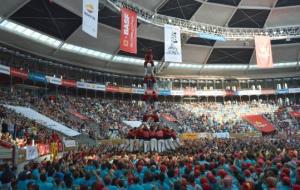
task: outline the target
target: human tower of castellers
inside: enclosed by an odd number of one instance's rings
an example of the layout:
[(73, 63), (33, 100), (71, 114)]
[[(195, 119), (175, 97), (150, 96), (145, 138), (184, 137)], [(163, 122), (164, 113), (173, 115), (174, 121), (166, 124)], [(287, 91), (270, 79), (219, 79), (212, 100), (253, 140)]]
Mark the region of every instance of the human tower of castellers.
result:
[[(163, 123), (160, 122), (158, 101), (158, 89), (154, 72), (154, 65), (153, 58), (152, 49), (148, 49), (145, 55), (144, 70), (145, 71), (143, 85), (145, 90), (145, 94), (143, 96), (144, 107), (143, 112), (143, 121), (141, 126), (137, 128), (132, 128), (128, 133), (127, 137), (129, 142), (128, 151), (133, 152), (163, 152), (171, 150), (174, 150), (179, 147), (179, 140), (176, 136), (176, 131), (167, 127), (167, 126), (163, 127)], [(148, 66), (152, 66), (149, 68)]]

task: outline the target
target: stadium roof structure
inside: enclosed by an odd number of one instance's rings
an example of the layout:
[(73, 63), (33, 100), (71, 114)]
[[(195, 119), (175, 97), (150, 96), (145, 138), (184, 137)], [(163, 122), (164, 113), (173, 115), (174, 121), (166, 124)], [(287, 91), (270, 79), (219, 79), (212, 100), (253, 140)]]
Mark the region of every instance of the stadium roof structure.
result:
[[(202, 39), (189, 34), (182, 34), (182, 45), (183, 63), (164, 63), (164, 28), (143, 20), (139, 20), (138, 29), (138, 51), (136, 55), (119, 51), (120, 13), (111, 3), (117, 1), (100, 0), (99, 9), (98, 39), (91, 37), (82, 31), (81, 25), (82, 7), (82, 0), (8, 0), (0, 8), (0, 42), (18, 48), (43, 56), (60, 61), (97, 70), (129, 74), (143, 73), (143, 58), (145, 50), (150, 47), (154, 50), (155, 63), (159, 66), (160, 76), (186, 76), (203, 77), (207, 76), (230, 77), (249, 77), (288, 76), (299, 75), (300, 43), (300, 36), (289, 36), (277, 39), (273, 38), (272, 43), (273, 57), (275, 65), (273, 69), (260, 69), (256, 67), (254, 44), (253, 39), (237, 39), (224, 42)], [(277, 27), (282, 28), (300, 26), (300, 0), (134, 0), (125, 2), (131, 2), (148, 11), (155, 13), (153, 17), (158, 15), (174, 17), (173, 23), (177, 19), (231, 29), (239, 28), (253, 30), (259, 30)]]

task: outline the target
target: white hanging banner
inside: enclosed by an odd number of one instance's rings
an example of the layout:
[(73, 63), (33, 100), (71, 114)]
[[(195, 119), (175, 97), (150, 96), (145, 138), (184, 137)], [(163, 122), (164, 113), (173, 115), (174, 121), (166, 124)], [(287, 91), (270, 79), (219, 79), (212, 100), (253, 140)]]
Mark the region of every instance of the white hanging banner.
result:
[(181, 38), (180, 27), (171, 25), (164, 24), (164, 30), (165, 48), (165, 61), (168, 62), (182, 62), (181, 40)]
[(83, 0), (82, 13), (82, 30), (88, 34), (96, 38), (97, 38), (98, 24), (98, 4), (99, 4), (98, 0)]
[(65, 145), (65, 147), (76, 147), (76, 144), (75, 140), (65, 140), (63, 141)]
[(0, 73), (7, 74), (5, 75), (10, 75), (10, 67), (4, 65), (0, 65)]
[(26, 149), (26, 160), (32, 160), (38, 158), (39, 154), (38, 156), (38, 151), (36, 146), (27, 146)]

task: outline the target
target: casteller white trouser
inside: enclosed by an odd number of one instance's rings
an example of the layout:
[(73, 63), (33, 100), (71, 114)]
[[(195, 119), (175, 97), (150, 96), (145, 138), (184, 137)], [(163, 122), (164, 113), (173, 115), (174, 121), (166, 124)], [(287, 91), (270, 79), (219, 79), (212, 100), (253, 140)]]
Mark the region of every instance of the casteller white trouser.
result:
[(134, 142), (135, 140), (133, 139), (129, 139), (129, 151), (132, 152), (133, 152), (134, 148)]
[(165, 150), (165, 144), (164, 146), (165, 142), (164, 144), (164, 139), (159, 139), (158, 142), (158, 152), (164, 152)]
[(157, 139), (153, 138), (150, 140), (150, 148), (151, 152), (157, 151)]
[(148, 152), (150, 149), (150, 141), (148, 140), (144, 140), (144, 153)]
[(139, 151), (139, 145), (140, 147), (139, 140), (140, 139), (135, 139), (134, 142), (133, 150), (135, 151)]
[(173, 150), (175, 150), (174, 142), (172, 138), (171, 138), (167, 140), (167, 144), (168, 144), (170, 149)]
[(139, 139), (139, 147), (138, 151), (141, 152), (143, 151), (144, 147), (144, 140), (143, 139)]
[(180, 145), (180, 140), (181, 139), (177, 138), (174, 140), (173, 138), (173, 143), (175, 146), (175, 148), (178, 148)]
[(170, 139), (165, 139), (164, 142), (165, 146), (165, 150), (170, 150), (171, 148), (169, 145), (169, 141), (168, 140)]

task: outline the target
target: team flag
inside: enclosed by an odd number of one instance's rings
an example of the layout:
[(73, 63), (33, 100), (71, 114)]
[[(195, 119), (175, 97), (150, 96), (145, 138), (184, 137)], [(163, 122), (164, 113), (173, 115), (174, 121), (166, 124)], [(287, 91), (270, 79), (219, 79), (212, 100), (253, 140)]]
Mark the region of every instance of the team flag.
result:
[(255, 41), (256, 59), (258, 67), (263, 68), (271, 68), (273, 65), (273, 61), (271, 44), (270, 37), (266, 36), (255, 36)]

